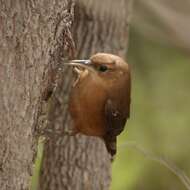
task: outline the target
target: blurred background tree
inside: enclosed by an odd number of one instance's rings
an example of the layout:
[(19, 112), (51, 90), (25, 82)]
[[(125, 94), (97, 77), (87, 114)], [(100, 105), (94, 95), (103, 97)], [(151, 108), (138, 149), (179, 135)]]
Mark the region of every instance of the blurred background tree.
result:
[(180, 1), (162, 0), (151, 1), (144, 0), (134, 1), (133, 8), (133, 18), (131, 24), (129, 49), (127, 57), (132, 69), (133, 80), (132, 99), (132, 109), (131, 118), (127, 126), (125, 133), (120, 136), (119, 149), (118, 157), (113, 165), (113, 173), (112, 190), (158, 190), (162, 189), (183, 190), (187, 189), (175, 175), (164, 166), (151, 160), (131, 146), (121, 146), (124, 142), (129, 141), (135, 142), (142, 147), (155, 155), (164, 157), (174, 164), (190, 177), (190, 166), (189, 162), (190, 156), (188, 151), (190, 148), (189, 139), (190, 127), (189, 129), (190, 119), (189, 115), (190, 101), (190, 90), (189, 86), (190, 80), (190, 58), (189, 54), (190, 48), (190, 40), (189, 36), (190, 30), (190, 2), (185, 0)]

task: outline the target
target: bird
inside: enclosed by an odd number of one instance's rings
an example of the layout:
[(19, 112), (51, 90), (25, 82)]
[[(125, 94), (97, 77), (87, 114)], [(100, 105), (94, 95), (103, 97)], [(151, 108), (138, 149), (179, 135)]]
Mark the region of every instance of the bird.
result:
[(101, 138), (105, 143), (107, 150), (111, 157), (111, 161), (115, 158), (116, 150), (117, 136), (124, 130), (125, 124), (130, 115), (131, 89), (131, 74), (129, 65), (119, 56), (107, 53), (96, 53), (88, 59), (84, 60), (72, 60), (67, 64), (73, 67), (74, 74), (76, 72), (76, 79), (73, 83), (70, 94), (69, 103), (69, 110), (71, 117), (74, 122), (74, 126), (73, 130), (75, 134), (80, 133), (89, 136), (96, 136)]

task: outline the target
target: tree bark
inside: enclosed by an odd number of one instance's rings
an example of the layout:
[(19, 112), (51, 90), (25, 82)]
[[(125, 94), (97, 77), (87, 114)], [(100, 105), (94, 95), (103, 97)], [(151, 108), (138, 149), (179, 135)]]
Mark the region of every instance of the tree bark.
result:
[(30, 0), (25, 1), (21, 0), (1, 0), (0, 3), (0, 98), (0, 182), (0, 190), (21, 190), (28, 189), (29, 181), (31, 174), (31, 169), (35, 152), (36, 143), (35, 142), (34, 133), (41, 110), (42, 99), (41, 95), (48, 82), (46, 80), (47, 70), (50, 66), (49, 65), (52, 52), (58, 39), (57, 36), (60, 31), (61, 21), (69, 17), (61, 18), (63, 12), (66, 11), (65, 16), (69, 11), (67, 5), (71, 1), (41, 0), (34, 1)]
[[(53, 94), (44, 107), (45, 107), (47, 113), (43, 128), (47, 133), (44, 149), (39, 189), (42, 190), (60, 190), (64, 189), (73, 190), (86, 190), (109, 189), (111, 178), (110, 172), (111, 166), (109, 156), (105, 147), (104, 143), (101, 139), (94, 137), (88, 137), (83, 135), (69, 136), (63, 132), (73, 124), (68, 112), (67, 105), (72, 79), (72, 73), (70, 69), (64, 66), (61, 71), (58, 71), (56, 85)], [(77, 58), (89, 58), (89, 56), (97, 52), (108, 52), (117, 54), (124, 57), (126, 52), (128, 40), (128, 32), (129, 6), (130, 1), (120, 0), (116, 1), (112, 0), (97, 1), (87, 0), (76, 1), (73, 31), (73, 37), (76, 44), (76, 52)], [(59, 56), (54, 56), (66, 45), (61, 42), (57, 44), (56, 48), (51, 57), (57, 57), (56, 59), (52, 59), (52, 62), (59, 62), (60, 60)], [(65, 35), (71, 31), (68, 31), (63, 30)], [(70, 10), (74, 7), (67, 6)], [(71, 50), (74, 47), (70, 46)]]

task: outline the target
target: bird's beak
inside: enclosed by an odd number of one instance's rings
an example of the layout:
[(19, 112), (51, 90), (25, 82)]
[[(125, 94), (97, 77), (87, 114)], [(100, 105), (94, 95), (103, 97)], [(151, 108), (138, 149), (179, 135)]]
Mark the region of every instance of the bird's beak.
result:
[(85, 70), (86, 69), (90, 71), (94, 71), (94, 70), (91, 66), (91, 60), (73, 60), (69, 61), (69, 63), (66, 63), (66, 65), (75, 67), (75, 71), (79, 72), (78, 73), (82, 71), (80, 70)]
[(71, 60), (70, 63), (78, 63), (84, 65), (88, 65), (92, 62), (89, 60)]

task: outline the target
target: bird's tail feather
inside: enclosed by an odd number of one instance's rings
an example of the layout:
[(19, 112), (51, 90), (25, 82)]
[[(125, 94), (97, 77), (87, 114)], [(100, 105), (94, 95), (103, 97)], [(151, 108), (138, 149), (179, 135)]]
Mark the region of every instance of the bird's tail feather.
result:
[(107, 136), (105, 137), (104, 138), (104, 139), (107, 150), (111, 157), (111, 161), (113, 161), (115, 157), (117, 149), (116, 145), (117, 143), (117, 137), (116, 136), (112, 137)]

